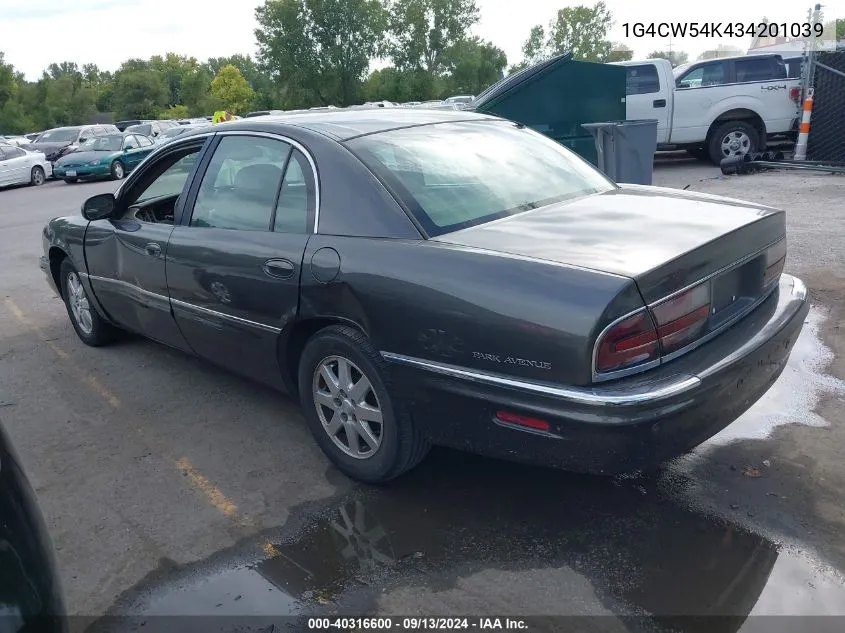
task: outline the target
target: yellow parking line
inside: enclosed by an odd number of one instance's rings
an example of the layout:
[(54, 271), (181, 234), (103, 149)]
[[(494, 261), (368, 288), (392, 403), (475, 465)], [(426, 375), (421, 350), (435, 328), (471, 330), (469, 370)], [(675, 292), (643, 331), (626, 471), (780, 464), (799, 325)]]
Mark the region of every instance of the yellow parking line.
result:
[[(83, 370), (71, 360), (70, 355), (52, 341), (47, 340), (42, 330), (36, 325), (28, 320), (24, 313), (16, 303), (10, 298), (6, 298), (5, 303), (8, 309), (17, 321), (27, 329), (35, 333), (38, 338), (45, 342), (56, 355), (67, 363), (74, 374), (96, 394), (102, 398), (108, 405), (115, 409), (120, 409), (122, 405), (121, 401), (113, 394), (94, 376)], [(237, 506), (216, 486), (194, 467), (187, 458), (183, 457), (175, 461), (176, 469), (183, 473), (217, 510), (240, 526), (245, 527), (252, 527), (256, 524), (253, 519), (240, 513)], [(155, 446), (166, 459), (174, 459), (163, 446)], [(143, 430), (136, 425), (135, 430), (144, 438)]]

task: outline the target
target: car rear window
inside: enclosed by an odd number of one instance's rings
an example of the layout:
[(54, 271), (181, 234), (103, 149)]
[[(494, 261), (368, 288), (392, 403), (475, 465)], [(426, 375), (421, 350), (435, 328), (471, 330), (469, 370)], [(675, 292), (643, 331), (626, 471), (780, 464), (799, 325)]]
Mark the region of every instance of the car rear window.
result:
[(367, 135), (350, 140), (347, 144), (407, 207), (430, 237), (444, 234), (557, 202), (611, 189), (616, 187), (597, 170), (572, 152), (547, 137), (514, 123), (502, 121), (471, 121), (420, 126)]

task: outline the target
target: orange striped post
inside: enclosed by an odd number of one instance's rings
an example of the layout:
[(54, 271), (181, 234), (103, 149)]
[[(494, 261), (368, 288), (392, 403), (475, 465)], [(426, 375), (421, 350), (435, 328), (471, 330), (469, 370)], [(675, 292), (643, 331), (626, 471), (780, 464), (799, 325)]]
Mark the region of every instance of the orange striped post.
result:
[(811, 115), (813, 104), (813, 100), (814, 92), (812, 88), (808, 90), (808, 94), (803, 103), (803, 108), (802, 119), (799, 128), (799, 134), (795, 149), (794, 156), (795, 160), (806, 160)]

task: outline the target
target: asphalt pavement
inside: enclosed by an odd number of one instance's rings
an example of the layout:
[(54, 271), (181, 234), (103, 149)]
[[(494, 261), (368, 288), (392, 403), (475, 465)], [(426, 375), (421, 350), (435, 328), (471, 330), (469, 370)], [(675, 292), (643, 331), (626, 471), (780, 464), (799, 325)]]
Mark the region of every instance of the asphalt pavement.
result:
[[(839, 215), (845, 186), (843, 177), (772, 173), (724, 178), (715, 168), (671, 157), (657, 162), (656, 183), (775, 204), (789, 210), (790, 272), (803, 276), (815, 303), (786, 371), (767, 396), (721, 435), (655, 475), (610, 479), (580, 476), (437, 450), (418, 468), (385, 488), (356, 485), (333, 469), (314, 444), (293, 400), (172, 350), (137, 338), (97, 350), (84, 346), (73, 333), (63, 304), (49, 289), (38, 266), (43, 224), (54, 216), (78, 213), (85, 197), (117, 188), (113, 182), (0, 189), (0, 419), (14, 440), (37, 493), (55, 544), (69, 610), (93, 631), (106, 628), (108, 615), (282, 615), (296, 613), (427, 615), (601, 616), (578, 622), (581, 629), (625, 631), (643, 627), (642, 614), (660, 615), (657, 624), (698, 631), (696, 623), (676, 616), (731, 615), (708, 624), (707, 631), (773, 630), (763, 615), (845, 615), (845, 443), (843, 342), (838, 332), (845, 310), (845, 242)], [(810, 630), (841, 630), (843, 619), (815, 620)], [(560, 620), (535, 620), (530, 630), (560, 630)]]

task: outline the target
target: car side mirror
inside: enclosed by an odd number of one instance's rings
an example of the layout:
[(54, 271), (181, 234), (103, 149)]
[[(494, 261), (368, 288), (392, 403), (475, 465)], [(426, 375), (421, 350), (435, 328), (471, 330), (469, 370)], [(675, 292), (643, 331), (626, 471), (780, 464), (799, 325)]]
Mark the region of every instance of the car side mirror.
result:
[(106, 193), (93, 196), (89, 198), (83, 203), (82, 210), (82, 214), (85, 219), (89, 221), (95, 221), (110, 218), (113, 214), (115, 209), (116, 201), (114, 194), (110, 193)]
[(86, 141), (90, 140), (86, 137), (80, 137), (79, 140), (80, 145), (82, 143), (88, 142)]
[(124, 151), (128, 151), (134, 149), (135, 149), (134, 145), (129, 144), (124, 147)]

